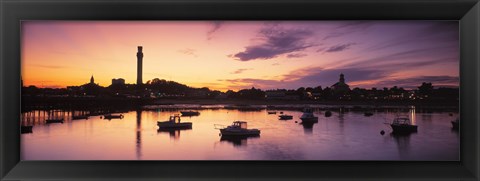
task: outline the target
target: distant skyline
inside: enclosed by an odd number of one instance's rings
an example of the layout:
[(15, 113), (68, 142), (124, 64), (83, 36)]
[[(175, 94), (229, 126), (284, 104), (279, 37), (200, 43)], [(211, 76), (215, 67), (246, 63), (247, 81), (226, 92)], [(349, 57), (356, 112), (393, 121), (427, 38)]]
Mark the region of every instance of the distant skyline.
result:
[(23, 21), (22, 26), (22, 78), (25, 86), (34, 85), (40, 87), (63, 88), (67, 86), (87, 84), (93, 74), (96, 83), (102, 86), (110, 86), (112, 78), (124, 78), (126, 83), (136, 84), (136, 61), (137, 46), (143, 46), (143, 82), (156, 78), (171, 80), (194, 87), (208, 87), (215, 90), (236, 90), (253, 87), (263, 89), (294, 89), (301, 87), (332, 86), (338, 79), (341, 72), (351, 88), (379, 88), (397, 86), (409, 89), (418, 87), (423, 82), (432, 82), (435, 87), (459, 87), (459, 34), (457, 21)]

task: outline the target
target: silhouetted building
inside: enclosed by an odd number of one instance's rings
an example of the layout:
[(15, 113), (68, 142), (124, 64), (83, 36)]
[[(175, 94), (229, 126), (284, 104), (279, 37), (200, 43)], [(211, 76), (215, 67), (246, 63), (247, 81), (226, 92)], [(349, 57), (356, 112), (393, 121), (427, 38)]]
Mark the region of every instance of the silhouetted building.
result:
[(142, 78), (142, 74), (143, 58), (143, 53), (142, 51), (143, 47), (141, 46), (136, 47), (138, 48), (137, 57), (137, 85), (142, 85), (143, 83)]
[(90, 81), (90, 84), (96, 84), (94, 82), (94, 78), (92, 74)]
[(340, 74), (339, 82), (336, 83), (331, 86), (331, 88), (335, 93), (346, 92), (350, 91), (349, 85), (345, 83), (345, 80), (343, 72), (342, 74)]
[(112, 85), (125, 85), (125, 80), (121, 78), (117, 78), (119, 79), (112, 79)]
[[(95, 83), (93, 75), (92, 75), (90, 79), (90, 82), (80, 86), (80, 91), (84, 93), (84, 95), (98, 95), (100, 92), (102, 88), (102, 87)], [(73, 90), (77, 89), (74, 87), (76, 86), (71, 86), (67, 88), (69, 88)]]

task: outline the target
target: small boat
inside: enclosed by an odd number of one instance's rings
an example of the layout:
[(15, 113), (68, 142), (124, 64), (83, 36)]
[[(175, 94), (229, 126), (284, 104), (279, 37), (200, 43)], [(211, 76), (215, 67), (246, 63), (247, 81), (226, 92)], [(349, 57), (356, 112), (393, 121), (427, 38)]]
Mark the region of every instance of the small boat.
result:
[(32, 130), (33, 126), (29, 125), (31, 126), (21, 126), (21, 134), (30, 133), (32, 133)]
[(90, 117), (87, 115), (81, 115), (77, 116), (72, 116), (72, 120), (89, 119), (88, 118)]
[(180, 111), (181, 115), (184, 116), (197, 116), (201, 114), (197, 111)]
[(283, 110), (281, 113), (280, 111), (280, 114), (284, 114)]
[(174, 129), (185, 129), (193, 127), (191, 122), (183, 122), (182, 124), (180, 116), (177, 114), (176, 114), (172, 116), (171, 115), (168, 121), (162, 121), (164, 122), (158, 121), (157, 120), (157, 124), (160, 129), (169, 129), (167, 128)]
[(274, 111), (269, 111), (266, 113), (271, 114), (276, 114), (278, 112)]
[(325, 117), (331, 117), (332, 116), (332, 112), (331, 111), (327, 111), (324, 113)]
[(458, 117), (455, 121), (451, 121), (452, 125), (452, 129), (454, 129), (458, 130), (459, 128), (459, 120)]
[(63, 123), (64, 121), (64, 119), (62, 118), (60, 119), (47, 119), (46, 122), (47, 124), (54, 123)]
[(279, 118), (281, 120), (288, 120), (293, 119), (293, 116), (291, 115), (284, 114), (286, 115), (280, 115)]
[(260, 130), (258, 129), (247, 129), (247, 122), (243, 121), (234, 121), (232, 125), (222, 128), (220, 130), (222, 136), (256, 136), (260, 135)]
[(114, 119), (123, 119), (124, 116), (121, 114), (117, 115), (111, 114), (106, 114), (108, 115), (104, 115), (103, 118), (104, 119), (109, 119), (107, 120)]
[(373, 115), (373, 113), (371, 112), (366, 112), (365, 111), (364, 116), (368, 117)]
[(393, 133), (400, 133), (400, 134), (404, 133), (408, 133), (417, 132), (418, 125), (412, 125), (409, 118), (405, 117), (396, 117), (390, 125), (392, 127), (393, 131)]
[(317, 117), (313, 114), (313, 110), (310, 108), (305, 108), (301, 117), (299, 118), (303, 121), (301, 122), (316, 122), (314, 123), (318, 122), (318, 117)]

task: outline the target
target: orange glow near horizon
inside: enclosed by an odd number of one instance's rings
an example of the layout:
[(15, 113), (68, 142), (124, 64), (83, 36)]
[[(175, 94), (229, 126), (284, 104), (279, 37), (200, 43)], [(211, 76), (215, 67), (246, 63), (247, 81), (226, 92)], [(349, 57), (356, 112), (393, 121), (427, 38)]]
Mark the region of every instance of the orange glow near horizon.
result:
[[(134, 84), (136, 80), (136, 56), (137, 46), (143, 46), (143, 82), (157, 78), (174, 81), (193, 87), (207, 87), (211, 89), (225, 91), (253, 87), (264, 89), (304, 87), (329, 86), (337, 81), (339, 72), (344, 73), (348, 82), (353, 85), (366, 88), (391, 85), (396, 82), (374, 85), (380, 82), (386, 82), (394, 77), (409, 86), (420, 85), (413, 78), (421, 77), (427, 81), (431, 79), (434, 85), (458, 86), (459, 67), (458, 50), (458, 37), (450, 37), (441, 42), (438, 37), (433, 37), (407, 42), (401, 37), (416, 33), (435, 25), (409, 21), (399, 23), (377, 22), (367, 26), (360, 23), (351, 25), (346, 22), (321, 21), (315, 22), (271, 22), (249, 21), (225, 22), (201, 21), (27, 21), (22, 23), (22, 79), (25, 86), (34, 85), (40, 87), (62, 88), (87, 84), (93, 74), (96, 83), (102, 86), (110, 86), (112, 78), (123, 78), (127, 83)], [(394, 46), (384, 40), (398, 41)], [(398, 62), (412, 63), (411, 67)], [(418, 66), (413, 66), (417, 62), (426, 62)], [(430, 50), (440, 52), (429, 55)], [(419, 47), (411, 47), (410, 42)], [(368, 62), (376, 58), (378, 62)], [(390, 29), (399, 29), (383, 33)], [(344, 26), (351, 26), (347, 31)]]

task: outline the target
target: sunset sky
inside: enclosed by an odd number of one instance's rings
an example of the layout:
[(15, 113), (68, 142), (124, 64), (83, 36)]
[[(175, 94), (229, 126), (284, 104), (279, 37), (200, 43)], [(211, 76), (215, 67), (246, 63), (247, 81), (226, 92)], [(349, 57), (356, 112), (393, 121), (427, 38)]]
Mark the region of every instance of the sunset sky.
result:
[(63, 88), (67, 86), (87, 84), (93, 74), (96, 83), (102, 86), (110, 86), (112, 78), (123, 78), (129, 83), (136, 83), (136, 58), (137, 46), (143, 46), (143, 82), (156, 78), (171, 80), (194, 87), (208, 87), (215, 90), (236, 90), (253, 87), (267, 89), (330, 86), (336, 82), (340, 73), (345, 74), (346, 81), (351, 87), (378, 88), (397, 86), (407, 88), (416, 88), (423, 82), (432, 82), (435, 87), (459, 85), (459, 34), (457, 21), (24, 21), (22, 25), (22, 76), (25, 86), (32, 85), (42, 87)]

